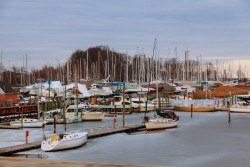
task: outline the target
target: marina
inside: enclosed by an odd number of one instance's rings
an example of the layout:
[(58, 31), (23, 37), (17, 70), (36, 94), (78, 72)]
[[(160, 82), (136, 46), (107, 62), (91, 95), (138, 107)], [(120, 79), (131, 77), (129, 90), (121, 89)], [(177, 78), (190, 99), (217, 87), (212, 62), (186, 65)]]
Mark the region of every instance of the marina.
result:
[(54, 166), (133, 167), (155, 167), (159, 166), (184, 167), (250, 167), (250, 60), (249, 55), (250, 31), (250, 1), (241, 0), (169, 1), (164, 0), (154, 1), (127, 0), (123, 1), (98, 1), (62, 0), (58, 1), (4, 0), (0, 4), (0, 84), (0, 167)]
[[(117, 163), (153, 165), (167, 166), (194, 167), (202, 166), (206, 167), (213, 166), (217, 166), (221, 167), (229, 165), (238, 166), (236, 165), (247, 166), (248, 162), (248, 156), (249, 150), (245, 148), (250, 147), (249, 137), (250, 138), (249, 131), (250, 121), (250, 115), (246, 114), (236, 113), (231, 113), (231, 122), (228, 123), (227, 112), (221, 112), (193, 113), (192, 118), (189, 112), (176, 112), (180, 117), (180, 124), (178, 128), (149, 132), (145, 131), (136, 131), (129, 133), (119, 133), (96, 138), (90, 138), (84, 146), (74, 149), (56, 152), (46, 153), (37, 148), (26, 151), (17, 152), (17, 155), (42, 155), (48, 159), (67, 160), (101, 163)], [(84, 130), (91, 132), (107, 128), (112, 125), (112, 118), (106, 116), (102, 122), (93, 122), (81, 123), (69, 125), (69, 130), (77, 129), (81, 127)], [(23, 140), (16, 138), (15, 142), (8, 137), (9, 131), (1, 129), (0, 131), (3, 137), (1, 140), (2, 148), (7, 140), (10, 146), (26, 142), (23, 135), (20, 136), (20, 130), (12, 130), (12, 133), (16, 131)], [(142, 121), (143, 113), (136, 113), (126, 116), (126, 124), (133, 124)], [(41, 135), (42, 131), (37, 129), (34, 130), (30, 129), (30, 143), (41, 140)], [(122, 116), (117, 116), (117, 125), (121, 126)], [(163, 155), (164, 158), (156, 156), (151, 155)], [(148, 116), (152, 117), (154, 113), (149, 113)], [(58, 125), (59, 130), (64, 127)], [(51, 130), (52, 126), (45, 131)], [(124, 160), (124, 156), (129, 157)], [(40, 142), (36, 144), (42, 144)]]

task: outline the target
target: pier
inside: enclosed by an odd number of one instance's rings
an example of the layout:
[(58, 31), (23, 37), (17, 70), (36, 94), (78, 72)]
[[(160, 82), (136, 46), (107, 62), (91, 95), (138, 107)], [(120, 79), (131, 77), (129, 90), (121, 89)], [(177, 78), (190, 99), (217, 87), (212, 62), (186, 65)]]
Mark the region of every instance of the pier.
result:
[[(129, 126), (121, 127), (112, 128), (101, 130), (90, 132), (89, 131), (88, 138), (88, 139), (93, 138), (109, 135), (117, 133), (126, 132), (131, 132), (140, 129), (145, 128), (145, 125), (133, 125)], [(3, 147), (5, 148), (0, 148), (0, 156), (3, 155), (9, 155), (14, 153), (31, 149), (40, 148), (41, 144), (42, 141), (37, 141), (39, 142), (34, 142), (26, 144), (21, 144), (13, 146)]]
[(0, 124), (0, 129), (21, 129), (21, 127), (17, 126), (3, 125)]
[[(31, 166), (42, 167), (46, 166), (55, 167), (73, 167), (71, 166), (78, 167), (157, 167), (155, 166), (143, 165), (125, 164), (111, 164), (104, 163), (106, 164), (87, 162), (68, 161), (56, 160), (51, 160), (33, 159), (24, 158), (4, 157), (0, 157), (1, 164), (0, 166), (17, 167), (24, 167)], [(158, 167), (160, 167), (159, 165)]]

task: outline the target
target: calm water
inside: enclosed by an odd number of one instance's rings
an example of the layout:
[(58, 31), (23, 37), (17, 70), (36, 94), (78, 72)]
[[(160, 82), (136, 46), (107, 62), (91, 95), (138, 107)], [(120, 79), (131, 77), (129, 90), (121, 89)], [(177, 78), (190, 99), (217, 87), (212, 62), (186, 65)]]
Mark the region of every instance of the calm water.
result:
[[(80, 161), (85, 161), (105, 163), (126, 163), (152, 165), (162, 165), (186, 167), (209, 167), (214, 166), (218, 167), (239, 166), (249, 166), (250, 162), (250, 115), (242, 114), (231, 114), (231, 124), (228, 123), (228, 116), (226, 112), (204, 113), (193, 113), (193, 118), (190, 117), (190, 113), (176, 112), (180, 117), (180, 125), (178, 128), (161, 131), (157, 133), (151, 133), (141, 132), (129, 134), (125, 133), (114, 134), (114, 135), (88, 140), (87, 144), (79, 148), (71, 150), (54, 152), (43, 152), (39, 149), (36, 149), (20, 153), (21, 154), (34, 155), (41, 154), (49, 159), (75, 160)], [(24, 139), (25, 130), (0, 130), (0, 147), (4, 146), (23, 143)], [(92, 128), (98, 129), (107, 126), (112, 127), (112, 118), (107, 117), (101, 122), (92, 122), (73, 124), (67, 126), (69, 130), (88, 130)], [(137, 124), (141, 122), (144, 114), (134, 114), (125, 117), (128, 124)], [(41, 140), (42, 129), (30, 129), (30, 141), (36, 141)], [(46, 134), (53, 132), (53, 126), (46, 126)], [(118, 116), (117, 124), (121, 124), (121, 116)], [(57, 129), (62, 129), (64, 125), (57, 125)], [(152, 117), (152, 113), (149, 115)]]

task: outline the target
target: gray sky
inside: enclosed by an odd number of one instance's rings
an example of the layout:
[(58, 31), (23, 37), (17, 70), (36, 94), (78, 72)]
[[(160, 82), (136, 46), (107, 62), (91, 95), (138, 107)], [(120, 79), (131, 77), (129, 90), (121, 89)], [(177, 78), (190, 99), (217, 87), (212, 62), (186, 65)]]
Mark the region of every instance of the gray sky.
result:
[(23, 56), (27, 53), (29, 60), (29, 66), (33, 68), (39, 68), (46, 64), (55, 65), (59, 63), (64, 63), (76, 49), (86, 50), (87, 48), (99, 45), (103, 45), (108, 46), (119, 52), (124, 52), (128, 51), (129, 55), (144, 51), (148, 56), (152, 56), (152, 51), (154, 39), (157, 38), (158, 55), (165, 58), (174, 56), (174, 48), (178, 47), (178, 57), (184, 58), (184, 51), (188, 49), (191, 57), (195, 58), (201, 54), (204, 60), (226, 62), (225, 60), (245, 61), (250, 59), (249, 55), (250, 49), (250, 1), (244, 0), (0, 0), (0, 47), (3, 51), (3, 58), (5, 66), (10, 66), (14, 65), (21, 66), (23, 63)]

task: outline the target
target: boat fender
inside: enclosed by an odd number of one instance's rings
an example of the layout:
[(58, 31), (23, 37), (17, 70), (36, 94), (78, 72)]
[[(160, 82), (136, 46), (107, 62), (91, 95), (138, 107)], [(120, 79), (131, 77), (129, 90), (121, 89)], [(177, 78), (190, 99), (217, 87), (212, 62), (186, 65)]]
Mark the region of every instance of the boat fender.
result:
[(57, 137), (56, 133), (55, 135), (54, 133), (51, 138), (51, 142), (56, 141)]

